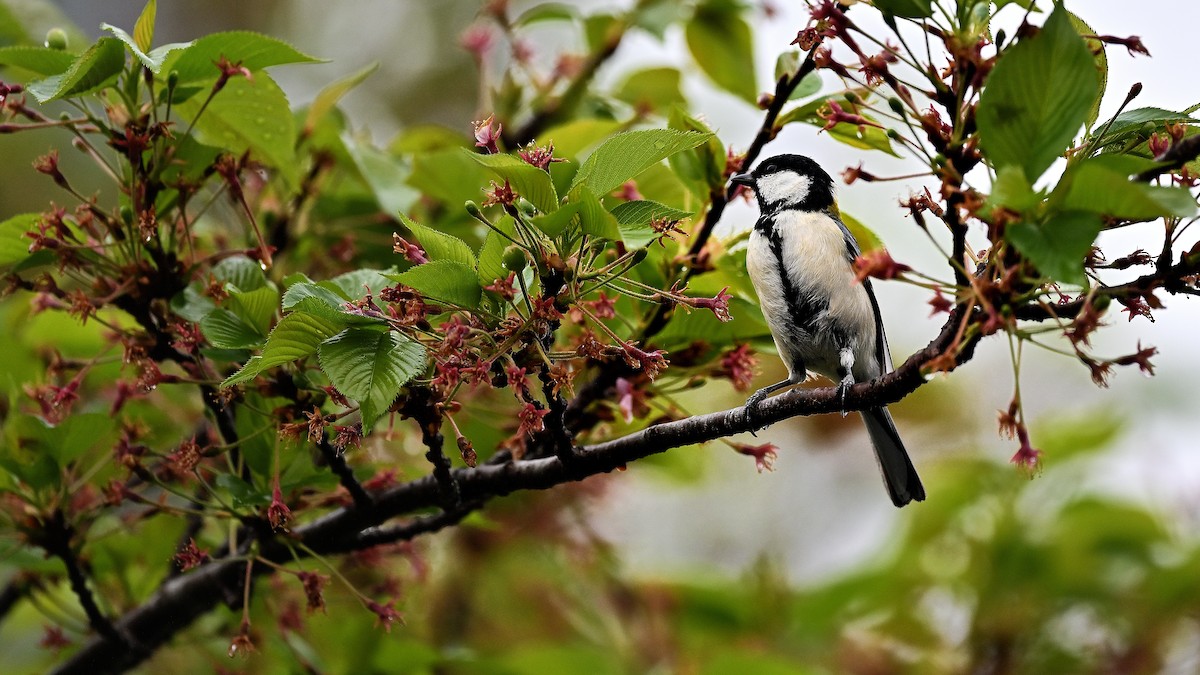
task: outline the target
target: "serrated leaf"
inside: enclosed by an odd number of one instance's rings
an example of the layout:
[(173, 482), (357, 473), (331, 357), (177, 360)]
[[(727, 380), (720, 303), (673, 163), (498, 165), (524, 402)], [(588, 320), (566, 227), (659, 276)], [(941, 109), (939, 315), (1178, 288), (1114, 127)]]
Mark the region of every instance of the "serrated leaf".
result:
[(195, 323), (199, 322), (209, 313), (216, 309), (216, 305), (214, 301), (200, 292), (196, 284), (187, 287), (171, 299), (170, 306), (172, 312), (187, 320)]
[(36, 46), (14, 45), (0, 48), (0, 65), (20, 68), (42, 76), (58, 75), (66, 71), (75, 60), (76, 55), (66, 51)]
[(587, 159), (576, 175), (571, 187), (572, 194), (580, 186), (588, 187), (594, 195), (605, 195), (652, 166), (676, 153), (696, 147), (710, 138), (711, 134), (699, 132), (668, 129), (626, 131), (611, 137), (597, 148)]
[(329, 289), (310, 282), (301, 282), (290, 285), (283, 295), (282, 306), (285, 311), (292, 311), (301, 301), (311, 298), (315, 298), (333, 308), (340, 308), (347, 300)]
[(427, 196), (445, 203), (448, 207), (458, 209), (468, 200), (479, 201), (482, 196), (482, 189), (494, 175), (473, 159), (474, 153), (463, 153), (463, 146), (459, 144), (442, 149), (427, 151), (413, 151), (411, 155), (412, 170), (408, 178), (408, 184)]
[(90, 92), (105, 86), (116, 78), (125, 66), (125, 50), (121, 40), (109, 37), (103, 37), (77, 57), (66, 71), (29, 84), (25, 89), (41, 103)]
[(451, 305), (472, 309), (478, 305), (482, 291), (477, 276), (476, 270), (460, 262), (448, 260), (431, 261), (431, 262), (413, 267), (403, 273), (386, 275), (390, 280), (412, 288), (426, 298)]
[(323, 316), (297, 311), (284, 316), (269, 335), (261, 356), (259, 367), (264, 369), (292, 362), (317, 352), (318, 346), (327, 339), (345, 329), (346, 325)]
[(217, 308), (205, 316), (200, 322), (201, 329), (209, 343), (216, 347), (224, 349), (246, 349), (258, 347), (263, 342), (265, 335), (254, 326), (227, 309), (223, 308)]
[(349, 298), (354, 299), (362, 298), (369, 293), (377, 293), (384, 288), (390, 285), (389, 276), (385, 271), (370, 269), (358, 269), (337, 276), (325, 283), (332, 284)]
[(249, 291), (236, 291), (231, 293), (225, 306), (236, 315), (252, 326), (259, 332), (265, 334), (268, 330), (278, 308), (280, 297), (278, 292), (268, 285)]
[(580, 205), (575, 203), (568, 203), (552, 213), (536, 216), (530, 219), (530, 223), (540, 231), (551, 237), (556, 237), (562, 234), (571, 224), (580, 210)]
[(304, 128), (308, 134), (315, 128), (318, 121), (332, 110), (344, 96), (364, 81), (378, 69), (379, 63), (375, 62), (352, 74), (335, 81), (322, 89), (315, 97), (306, 114)]
[(1068, 12), (1068, 18), (1072, 26), (1083, 39), (1088, 50), (1092, 55), (1099, 79), (1099, 87), (1090, 107), (1085, 122), (1085, 126), (1090, 129), (1098, 116), (1108, 79), (1108, 62), (1104, 43), (1095, 37), (1098, 33), (1074, 12)]
[(25, 236), (25, 232), (34, 230), (36, 224), (41, 216), (36, 213), (27, 213), (10, 217), (0, 223), (0, 269), (19, 262), (29, 257), (29, 241)]
[(685, 27), (685, 37), (692, 57), (708, 77), (721, 88), (750, 103), (755, 103), (759, 93), (755, 73), (752, 34), (751, 29), (744, 19), (740, 7), (731, 3), (719, 2), (705, 2), (697, 7), (695, 13)]
[(276, 170), (289, 187), (299, 183), (299, 170), (295, 150), (295, 121), (284, 93), (272, 79), (264, 73), (256, 73), (253, 78), (237, 77), (230, 78), (223, 89), (205, 105), (206, 96), (194, 96), (176, 105), (178, 118), (189, 120), (198, 117), (193, 132), (198, 142), (239, 155), (249, 150), (254, 158)]
[(621, 230), (615, 217), (604, 207), (599, 199), (589, 188), (581, 186), (573, 190), (571, 200), (579, 204), (580, 226), (583, 233), (593, 236), (614, 241), (621, 241)]
[(426, 226), (412, 220), (403, 214), (398, 214), (401, 223), (412, 232), (430, 260), (452, 260), (474, 267), (477, 261), (470, 247), (460, 239), (454, 236)]
[(1149, 124), (1152, 130), (1162, 128), (1165, 124), (1177, 122), (1188, 124), (1200, 124), (1200, 120), (1194, 118), (1187, 114), (1154, 107), (1145, 107), (1125, 111), (1115, 117), (1110, 121), (1098, 126), (1097, 129), (1104, 131), (1103, 144), (1110, 144), (1131, 133), (1141, 131)]
[(286, 42), (251, 31), (230, 31), (207, 35), (194, 41), (174, 58), (170, 66), (171, 70), (177, 73), (181, 83), (215, 79), (219, 74), (216, 63), (223, 57), (231, 63), (237, 63), (253, 72), (274, 66), (295, 63), (315, 63), (325, 61), (300, 52)]
[[(478, 254), (477, 279), (480, 286), (491, 285), (495, 280), (505, 278), (509, 272), (502, 262), (503, 252), (513, 243), (508, 238), (490, 229)], [(517, 238), (515, 221), (507, 215), (494, 222), (495, 227), (513, 239)]]
[(1035, 182), (1057, 157), (1061, 156), (1085, 122), (1099, 89), (1099, 79), (1092, 57), (1083, 40), (1070, 24), (1066, 10), (1057, 3), (1042, 30), (1032, 37), (1023, 39), (1002, 53), (996, 64), (981, 95), (977, 113), (980, 143), (992, 165), (997, 168), (1010, 164), (1022, 167), (1027, 178)]
[(1083, 260), (1104, 225), (1100, 216), (1094, 213), (1079, 211), (1066, 211), (1058, 214), (1049, 223), (1035, 223), (1023, 222), (1010, 225), (1005, 232), (1005, 238), (1010, 242), (1045, 275), (1054, 279), (1082, 286), (1087, 282), (1083, 270)]
[(124, 43), (130, 52), (147, 68), (152, 72), (156, 74), (160, 73), (163, 64), (171, 52), (188, 48), (192, 43), (174, 43), (163, 46), (148, 53), (138, 45), (136, 39), (118, 27), (103, 22), (101, 28), (113, 34), (114, 37)]
[(462, 152), (487, 169), (502, 181), (508, 180), (513, 190), (533, 204), (545, 214), (558, 209), (558, 197), (551, 177), (548, 172), (529, 164), (517, 157), (505, 154), (482, 155), (463, 148)]
[(156, 19), (157, 0), (149, 0), (143, 9), (136, 22), (134, 28), (134, 37), (137, 45), (142, 51), (146, 51), (150, 49), (153, 41)]
[(1107, 161), (1108, 157), (1087, 160), (1072, 167), (1064, 177), (1062, 184), (1067, 190), (1062, 202), (1062, 209), (1084, 211), (1113, 217), (1134, 220), (1144, 220), (1167, 216), (1193, 216), (1197, 211), (1196, 200), (1186, 188), (1153, 186), (1129, 181), (1129, 173), (1115, 170)]
[(854, 238), (859, 247), (860, 251), (864, 253), (883, 247), (880, 239), (873, 231), (859, 220), (846, 212), (843, 211), (838, 214), (840, 219)]
[(383, 332), (372, 330), (349, 328), (323, 342), (317, 349), (321, 367), (340, 392), (359, 402), (364, 433), (368, 433), (375, 422), (387, 409), (395, 399), (401, 387), (425, 369), (425, 350), (422, 345), (392, 331)]
[(267, 280), (259, 263), (243, 255), (235, 255), (220, 261), (212, 268), (211, 273), (216, 280), (226, 284), (230, 284), (240, 291), (252, 291), (267, 285)]
[[(777, 82), (784, 77), (792, 77), (798, 72), (803, 59), (803, 53), (798, 51), (788, 51), (780, 54), (776, 61), (775, 72), (775, 78)], [(816, 93), (820, 90), (822, 83), (820, 76), (815, 71), (807, 74), (789, 94), (788, 100), (796, 100)]]
[(659, 236), (649, 225), (654, 220), (677, 221), (690, 217), (693, 213), (673, 208), (652, 200), (635, 200), (622, 203), (613, 208), (611, 212), (619, 226), (622, 240), (627, 248), (641, 248)]

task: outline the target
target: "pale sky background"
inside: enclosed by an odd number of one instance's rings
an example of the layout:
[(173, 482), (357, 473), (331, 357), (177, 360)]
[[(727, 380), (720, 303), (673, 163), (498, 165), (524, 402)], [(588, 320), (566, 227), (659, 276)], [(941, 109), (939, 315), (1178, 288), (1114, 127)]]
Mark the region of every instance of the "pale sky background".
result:
[[(759, 435), (782, 448), (774, 473), (755, 474), (753, 462), (717, 444), (684, 451), (716, 455), (707, 480), (698, 486), (665, 488), (653, 471), (634, 467), (613, 482), (609, 498), (594, 505), (593, 524), (623, 550), (627, 568), (635, 573), (662, 575), (714, 566), (735, 574), (764, 554), (781, 562), (794, 581), (803, 582), (827, 577), (881, 549), (917, 505), (898, 511), (887, 500), (859, 420), (849, 417), (845, 433), (819, 437), (802, 432), (816, 422), (800, 417)], [(1143, 378), (1134, 368), (1117, 370), (1110, 390), (1096, 389), (1083, 365), (1063, 357), (1026, 349), (1022, 391), (1038, 445), (1037, 426), (1099, 410), (1129, 420), (1128, 431), (1106, 457), (1075, 472), (1048, 472), (1034, 482), (1031, 498), (1082, 489), (1111, 491), (1156, 505), (1182, 533), (1193, 533), (1200, 513), (1200, 467), (1194, 438), (1195, 338), (1200, 321), (1198, 299), (1159, 294), (1170, 310), (1158, 312), (1154, 325), (1140, 318), (1129, 324), (1116, 309), (1108, 317), (1113, 326), (1095, 337), (1097, 353), (1109, 356), (1131, 353), (1138, 341), (1158, 347), (1156, 378)], [(398, 130), (396, 94), (419, 108), (431, 72), (442, 78), (469, 66), (464, 55), (445, 61), (444, 41), (456, 38), (437, 26), (466, 26), (478, 4), (456, 0), (352, 0), (336, 3), (308, 0), (281, 3), (269, 14), (253, 3), (214, 3), (197, 0), (160, 1), (160, 41), (185, 40), (211, 30), (250, 26), (294, 41), (301, 50), (333, 60), (330, 64), (273, 71), (294, 103), (303, 103), (327, 82), (377, 60), (381, 70), (345, 100), (350, 119), (384, 143)], [(933, 465), (939, 456), (974, 451), (1002, 463), (1017, 449), (1015, 443), (996, 437), (995, 413), (1010, 400), (1012, 379), (1006, 341), (993, 336), (981, 344), (973, 362), (892, 408), (932, 501), (941, 490)], [(1132, 105), (1182, 109), (1200, 101), (1189, 67), (1194, 57), (1193, 37), (1184, 36), (1198, 10), (1186, 0), (1090, 1), (1066, 2), (1101, 34), (1140, 35), (1154, 58), (1128, 56), (1122, 48), (1109, 49), (1109, 93), (1099, 119), (1107, 119), (1133, 82), (1144, 83), (1143, 95)], [(693, 112), (709, 120), (725, 142), (744, 149), (760, 123), (762, 112), (714, 89), (687, 59), (683, 36), (676, 31), (661, 45), (647, 35), (633, 33), (599, 78), (601, 83), (615, 83), (630, 70), (659, 63), (683, 66)], [(840, 206), (875, 230), (897, 260), (938, 270), (937, 253), (896, 206), (918, 183), (857, 184), (840, 188)], [(877, 283), (894, 359), (898, 363), (937, 334), (942, 319), (929, 319), (928, 292), (897, 283)], [(834, 175), (862, 160), (872, 173), (891, 176), (913, 172), (913, 164), (859, 153), (806, 126), (791, 125), (766, 153), (795, 152), (813, 156)], [(760, 89), (771, 87), (773, 64), (808, 18), (800, 1), (772, 0), (779, 12), (771, 21), (758, 11), (754, 20)], [(130, 27), (141, 8), (141, 1), (60, 0), (59, 5), (93, 36), (101, 20)], [(1108, 242), (1110, 259), (1129, 252), (1145, 237), (1147, 251), (1159, 239), (1153, 226), (1144, 224)], [(952, 419), (922, 419), (920, 397), (957, 397), (964, 411)], [(726, 213), (725, 227), (748, 227), (757, 215), (753, 208), (739, 204)], [(478, 111), (463, 109), (446, 121), (464, 126)], [(538, 53), (552, 59), (556, 44), (537, 43)], [(1000, 18), (1019, 21), (1019, 9), (1010, 6)], [(761, 380), (774, 382), (779, 371), (770, 371)], [(578, 2), (589, 7), (612, 6), (603, 2)], [(722, 406), (739, 403), (732, 395)]]

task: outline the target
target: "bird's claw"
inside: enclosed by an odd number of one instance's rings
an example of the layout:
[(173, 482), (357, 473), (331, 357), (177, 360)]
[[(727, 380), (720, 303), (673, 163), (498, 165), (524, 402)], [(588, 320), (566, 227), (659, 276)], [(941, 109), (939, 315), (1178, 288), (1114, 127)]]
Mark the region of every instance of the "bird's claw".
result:
[(853, 383), (853, 380), (849, 375), (841, 380), (837, 386), (836, 390), (839, 400), (841, 411), (841, 417), (846, 417), (848, 413), (846, 404), (846, 400), (848, 392)]

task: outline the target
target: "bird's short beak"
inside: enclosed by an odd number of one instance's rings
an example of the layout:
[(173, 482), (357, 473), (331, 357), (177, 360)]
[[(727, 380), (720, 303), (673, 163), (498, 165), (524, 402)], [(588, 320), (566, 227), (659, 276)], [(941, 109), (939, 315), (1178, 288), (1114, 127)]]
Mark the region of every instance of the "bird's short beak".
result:
[(750, 187), (753, 187), (755, 182), (752, 174), (747, 172), (733, 175), (730, 180), (731, 183), (735, 185), (742, 185)]

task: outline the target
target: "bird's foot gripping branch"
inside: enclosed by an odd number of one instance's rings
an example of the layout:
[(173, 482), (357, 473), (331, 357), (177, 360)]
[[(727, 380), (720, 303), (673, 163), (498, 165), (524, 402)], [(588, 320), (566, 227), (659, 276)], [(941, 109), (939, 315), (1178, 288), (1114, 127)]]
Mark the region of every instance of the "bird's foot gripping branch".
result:
[[(1052, 349), (1082, 361), (1103, 384), (1118, 365), (1151, 370), (1152, 347), (1110, 358), (1093, 353), (1088, 342), (1112, 307), (1122, 306), (1130, 320), (1152, 319), (1168, 294), (1195, 294), (1200, 255), (1193, 243), (1196, 137), (1190, 112), (1130, 107), (1136, 88), (1109, 120), (1098, 118), (1109, 45), (1145, 52), (1137, 40), (1098, 34), (1060, 6), (1036, 13), (1030, 3), (876, 1), (853, 14), (880, 13), (888, 35), (865, 31), (844, 5), (818, 1), (781, 56), (770, 93), (755, 87), (749, 8), (713, 0), (680, 5), (644, 0), (619, 13), (584, 16), (556, 4), (514, 16), (505, 2), (488, 3), (461, 43), (480, 63), (483, 116), (472, 128), (410, 127), (385, 149), (364, 142), (338, 105), (372, 70), (337, 81), (295, 111), (270, 69), (317, 60), (283, 42), (251, 32), (217, 33), (185, 43), (159, 44), (152, 1), (129, 33), (110, 25), (94, 44), (58, 30), (41, 45), (0, 46), (0, 133), (30, 135), (54, 147), (33, 164), (58, 194), (44, 211), (4, 215), (0, 235), (13, 385), (4, 394), (0, 503), (12, 575), (0, 616), (21, 605), (78, 604), (82, 619), (57, 622), (46, 633), (62, 671), (122, 670), (174, 648), (177, 634), (219, 635), (234, 655), (287, 640), (266, 635), (272, 619), (301, 622), (291, 605), (363, 616), (387, 629), (400, 623), (402, 575), (382, 560), (424, 561), (409, 541), (472, 518), (498, 497), (582, 480), (674, 448), (732, 436), (789, 416), (882, 408), (970, 359), (980, 339), (1001, 333), (1012, 343), (1015, 367), (1024, 346)], [(775, 345), (746, 267), (748, 234), (717, 235), (727, 204), (747, 194), (728, 178), (749, 170), (781, 130), (795, 124), (859, 149), (864, 157), (845, 182), (889, 180), (868, 170), (871, 153), (909, 156), (922, 165), (898, 211), (945, 264), (921, 270), (893, 260), (846, 202), (828, 212), (862, 248), (844, 261), (850, 292), (862, 292), (874, 278), (920, 285), (947, 322), (929, 344), (888, 373), (885, 341), (853, 360), (876, 364), (847, 387), (795, 391), (763, 401), (754, 414), (698, 408), (690, 389), (724, 386), (750, 392), (759, 353)], [(762, 110), (749, 147), (733, 148), (690, 110), (675, 68), (635, 69), (612, 88), (596, 78), (633, 32), (661, 39), (672, 24), (683, 28), (690, 57), (709, 83)], [(549, 25), (583, 32), (587, 53), (562, 55), (548, 72), (529, 56), (529, 35)], [(1000, 426), (1019, 440), (1014, 460), (1032, 467), (1039, 460), (1017, 390)], [(1096, 237), (1116, 228), (1135, 228), (1146, 241), (1135, 251), (1099, 251)], [(730, 443), (765, 469), (776, 449)], [(993, 20), (1019, 26), (1011, 38), (989, 27)], [(37, 546), (53, 560), (25, 554)]]

